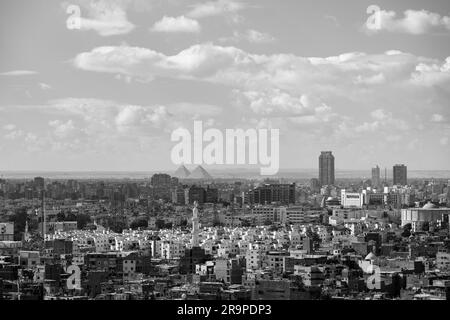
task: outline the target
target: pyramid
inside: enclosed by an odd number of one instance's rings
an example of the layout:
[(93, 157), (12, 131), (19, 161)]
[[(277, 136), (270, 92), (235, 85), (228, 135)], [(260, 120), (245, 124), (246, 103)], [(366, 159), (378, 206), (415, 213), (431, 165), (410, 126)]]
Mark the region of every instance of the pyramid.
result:
[(212, 180), (212, 176), (201, 166), (197, 166), (190, 174), (187, 178), (190, 179), (199, 179), (208, 180)]
[(173, 177), (179, 178), (183, 179), (188, 177), (191, 174), (189, 170), (183, 165), (182, 165), (174, 172)]

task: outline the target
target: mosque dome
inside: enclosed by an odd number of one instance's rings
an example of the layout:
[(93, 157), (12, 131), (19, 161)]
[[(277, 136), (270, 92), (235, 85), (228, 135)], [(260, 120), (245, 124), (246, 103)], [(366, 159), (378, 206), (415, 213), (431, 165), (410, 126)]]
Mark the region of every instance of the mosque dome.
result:
[(421, 208), (426, 209), (434, 209), (438, 207), (434, 204), (430, 202), (427, 203)]
[(374, 260), (376, 257), (374, 253), (370, 252), (365, 258), (365, 260)]

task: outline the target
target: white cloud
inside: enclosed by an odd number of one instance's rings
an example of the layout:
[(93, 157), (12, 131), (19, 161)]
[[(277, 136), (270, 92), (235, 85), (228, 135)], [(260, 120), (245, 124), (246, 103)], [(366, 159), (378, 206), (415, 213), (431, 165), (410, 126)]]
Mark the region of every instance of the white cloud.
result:
[(49, 125), (54, 128), (54, 134), (59, 138), (66, 138), (72, 135), (76, 130), (73, 120), (68, 120), (67, 122), (63, 122), (59, 120), (53, 120), (49, 122)]
[[(369, 114), (375, 120), (371, 122), (365, 122), (355, 127), (355, 131), (359, 133), (368, 132), (375, 132), (378, 130), (384, 130), (388, 129), (393, 130), (400, 132), (409, 130), (410, 126), (402, 119), (395, 119), (392, 113), (382, 109), (376, 109)], [(391, 142), (394, 137), (399, 135), (392, 135), (391, 133), (391, 137), (387, 140)]]
[(164, 16), (163, 18), (155, 23), (151, 29), (152, 31), (159, 32), (185, 32), (196, 33), (200, 32), (201, 28), (199, 23), (195, 20), (190, 18), (184, 17), (186, 16), (172, 17)]
[(192, 9), (187, 15), (194, 18), (202, 18), (211, 16), (215, 16), (222, 15), (226, 13), (231, 13), (236, 12), (245, 8), (244, 4), (237, 1), (227, 0), (219, 0), (215, 1), (210, 1), (202, 3), (195, 4)]
[(3, 128), (4, 130), (11, 131), (15, 129), (16, 127), (16, 125), (12, 124), (6, 124), (8, 125), (4, 125)]
[[(131, 2), (129, 1), (111, 0), (100, 0), (96, 1), (86, 0), (80, 0), (77, 2), (82, 7), (81, 14), (79, 21), (81, 30), (92, 30), (97, 32), (101, 36), (112, 36), (126, 34), (135, 29), (135, 25), (128, 21), (127, 15), (126, 11)], [(65, 3), (66, 9), (70, 4)]]
[(4, 136), (5, 139), (11, 140), (15, 140), (23, 136), (24, 134), (25, 133), (21, 130), (13, 130), (11, 131), (5, 135)]
[(48, 90), (53, 88), (49, 85), (45, 83), (41, 82), (37, 84), (39, 85), (38, 86), (43, 90)]
[(263, 92), (261, 91), (252, 91), (238, 92), (238, 94), (242, 94), (246, 99), (250, 104), (250, 107), (254, 113), (266, 116), (270, 115), (279, 117), (289, 115), (293, 116), (310, 115), (314, 113), (314, 106), (311, 106), (307, 96), (303, 95), (298, 97), (290, 95), (290, 94), (279, 89), (274, 89)]
[[(245, 123), (245, 119), (253, 119), (258, 116), (269, 119), (273, 125), (278, 125), (288, 130), (303, 130), (302, 135), (328, 136), (335, 142), (340, 139), (341, 143), (349, 139), (365, 137), (365, 134), (381, 134), (385, 137), (392, 136), (405, 136), (423, 123), (420, 119), (413, 119), (414, 115), (429, 117), (430, 111), (425, 102), (434, 92), (429, 87), (430, 75), (444, 87), (450, 84), (446, 63), (441, 61), (395, 50), (391, 50), (378, 54), (369, 54), (361, 52), (351, 52), (329, 57), (304, 57), (291, 54), (253, 54), (232, 46), (221, 46), (204, 43), (189, 47), (173, 55), (168, 55), (145, 48), (123, 46), (117, 47), (101, 47), (79, 54), (74, 60), (75, 66), (81, 69), (147, 79), (158, 77), (188, 80), (198, 80), (222, 85), (233, 90), (235, 100), (231, 106), (241, 117), (239, 121)], [(427, 79), (419, 79), (416, 75), (419, 69)]]
[(368, 19), (364, 26), (367, 31), (375, 33), (381, 31), (385, 31), (418, 35), (434, 32), (450, 32), (450, 17), (446, 16), (442, 16), (438, 14), (424, 10), (406, 10), (403, 17), (397, 17), (396, 12), (383, 10), (373, 14), (372, 18)]
[(166, 106), (169, 112), (174, 115), (178, 115), (183, 117), (188, 117), (190, 116), (196, 119), (200, 117), (206, 117), (219, 116), (223, 110), (219, 106), (206, 104), (191, 103), (185, 102), (180, 103), (176, 103)]
[(220, 42), (228, 42), (228, 41), (232, 42), (247, 41), (251, 43), (269, 43), (275, 41), (275, 38), (269, 34), (257, 31), (258, 30), (249, 29), (244, 32), (240, 32), (236, 31), (233, 32), (233, 36), (229, 37), (224, 37), (219, 39)]
[(429, 86), (439, 85), (447, 83), (450, 79), (450, 57), (447, 57), (445, 61), (441, 63), (435, 62), (422, 62), (418, 63), (415, 69), (411, 76), (411, 81), (415, 84)]
[(385, 83), (386, 80), (385, 77), (383, 73), (380, 73), (375, 75), (367, 77), (364, 77), (360, 75), (357, 76), (355, 80), (355, 84), (368, 84), (366, 85), (380, 84)]
[(392, 116), (391, 114), (387, 114), (385, 110), (381, 109), (377, 109), (373, 111), (372, 110), (371, 115), (372, 117), (377, 120), (385, 120), (391, 118)]
[(13, 71), (9, 71), (0, 73), (0, 76), (17, 76), (32, 75), (37, 74), (37, 72), (30, 70), (11, 70)]
[(131, 129), (142, 128), (140, 127), (150, 126), (158, 128), (161, 127), (164, 122), (168, 120), (169, 114), (165, 106), (151, 107), (147, 107), (132, 105), (128, 105), (121, 107), (118, 113), (115, 118), (115, 123), (119, 131), (124, 132)]
[(449, 141), (449, 138), (447, 137), (442, 137), (439, 141), (441, 145), (447, 145)]
[(330, 21), (334, 23), (333, 24), (337, 27), (340, 27), (340, 24), (338, 20), (335, 16), (331, 15), (325, 15), (324, 17), (325, 19)]
[(297, 90), (300, 86), (311, 87), (334, 91), (340, 90), (348, 96), (347, 90), (360, 90), (360, 85), (371, 87), (396, 83), (404, 86), (409, 80), (419, 85), (427, 85), (438, 82), (442, 84), (450, 80), (449, 59), (440, 65), (438, 60), (415, 56), (411, 54), (391, 51), (380, 54), (369, 54), (358, 52), (352, 52), (330, 57), (303, 57), (290, 54), (256, 55), (231, 46), (226, 47), (205, 43), (192, 46), (174, 55), (169, 56), (146, 48), (124, 46), (114, 47), (97, 47), (90, 51), (78, 54), (74, 60), (75, 67), (85, 70), (107, 72), (148, 79), (156, 76), (189, 79), (193, 78), (237, 86), (275, 86), (281, 89)]
[(442, 122), (444, 121), (444, 117), (440, 114), (433, 114), (431, 117), (431, 121), (434, 122)]

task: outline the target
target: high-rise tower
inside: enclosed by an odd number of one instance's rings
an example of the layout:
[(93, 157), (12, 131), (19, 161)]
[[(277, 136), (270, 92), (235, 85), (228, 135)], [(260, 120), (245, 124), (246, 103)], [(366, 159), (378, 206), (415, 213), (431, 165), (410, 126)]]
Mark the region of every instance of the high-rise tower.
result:
[(377, 187), (381, 185), (380, 169), (378, 165), (374, 168), (372, 168), (372, 185), (373, 187)]
[(407, 185), (407, 166), (406, 166), (403, 164), (395, 164), (393, 168), (393, 184), (396, 185), (400, 185), (404, 186)]
[(196, 200), (194, 203), (192, 222), (192, 248), (197, 247), (199, 246), (198, 239), (199, 228), (198, 227), (198, 207), (197, 209), (198, 204)]
[(319, 157), (319, 181), (321, 186), (328, 185), (334, 185), (335, 181), (335, 175), (334, 156), (333, 156), (331, 151), (322, 151), (320, 156)]

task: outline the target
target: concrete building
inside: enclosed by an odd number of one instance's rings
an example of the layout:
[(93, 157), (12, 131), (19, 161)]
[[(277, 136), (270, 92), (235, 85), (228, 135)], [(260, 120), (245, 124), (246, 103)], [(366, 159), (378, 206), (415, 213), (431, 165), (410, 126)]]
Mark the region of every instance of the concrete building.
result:
[(319, 181), (321, 186), (328, 185), (334, 185), (335, 181), (335, 166), (334, 161), (335, 159), (331, 151), (322, 151), (320, 156), (319, 157)]
[(5, 223), (0, 223), (0, 241), (13, 241), (14, 239), (14, 223), (12, 222), (3, 222)]
[(361, 208), (363, 205), (363, 195), (360, 193), (352, 192), (348, 192), (344, 189), (342, 189), (341, 192), (341, 204), (344, 208), (348, 208), (352, 207), (357, 208)]
[(242, 277), (244, 273), (245, 267), (245, 259), (234, 258), (232, 259), (218, 259), (215, 264), (214, 271), (217, 280), (223, 281), (228, 284), (242, 284)]
[(250, 203), (260, 204), (264, 204), (279, 203), (286, 205), (295, 203), (295, 183), (289, 184), (278, 184), (265, 184), (255, 188), (249, 192)]
[(372, 185), (373, 187), (377, 187), (381, 185), (380, 169), (378, 165), (374, 168), (372, 168)]
[(441, 251), (441, 250), (437, 252), (436, 257), (436, 265), (438, 269), (443, 270), (450, 270), (450, 253), (445, 250), (443, 251)]
[(393, 166), (393, 184), (395, 185), (399, 185), (403, 186), (407, 185), (407, 167), (403, 164), (397, 164)]
[(425, 222), (429, 223), (434, 223), (438, 224), (438, 225), (444, 221), (448, 222), (449, 220), (450, 208), (440, 208), (435, 205), (431, 203), (427, 203), (421, 208), (410, 208), (401, 210), (401, 225), (403, 226), (410, 223), (413, 231), (421, 231), (422, 227)]

